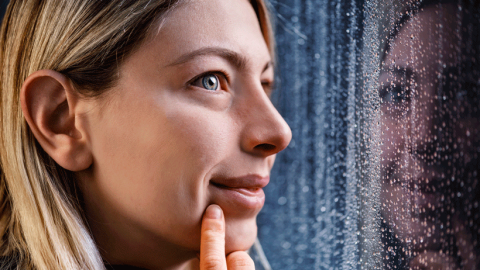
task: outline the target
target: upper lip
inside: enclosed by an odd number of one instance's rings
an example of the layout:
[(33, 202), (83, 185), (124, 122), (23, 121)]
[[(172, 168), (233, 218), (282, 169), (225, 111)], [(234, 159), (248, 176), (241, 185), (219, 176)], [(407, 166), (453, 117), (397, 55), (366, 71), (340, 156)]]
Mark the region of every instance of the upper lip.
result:
[(266, 186), (269, 182), (269, 176), (262, 176), (254, 174), (245, 175), (245, 176), (226, 178), (214, 178), (209, 181), (216, 186), (227, 188), (244, 188), (251, 189), (262, 188)]

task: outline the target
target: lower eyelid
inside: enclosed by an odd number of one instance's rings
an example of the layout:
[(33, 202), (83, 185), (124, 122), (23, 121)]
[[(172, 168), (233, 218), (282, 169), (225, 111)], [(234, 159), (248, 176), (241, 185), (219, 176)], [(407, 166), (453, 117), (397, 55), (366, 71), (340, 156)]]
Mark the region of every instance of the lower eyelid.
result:
[[(203, 90), (213, 92), (217, 92), (220, 90), (228, 90), (228, 84), (229, 80), (227, 75), (221, 71), (214, 71), (210, 72), (206, 72), (199, 75), (190, 80), (187, 84), (189, 86), (199, 88)], [(209, 75), (214, 75), (217, 77), (218, 81), (218, 89), (214, 90), (211, 90), (207, 89), (200, 84), (195, 84), (203, 78)]]

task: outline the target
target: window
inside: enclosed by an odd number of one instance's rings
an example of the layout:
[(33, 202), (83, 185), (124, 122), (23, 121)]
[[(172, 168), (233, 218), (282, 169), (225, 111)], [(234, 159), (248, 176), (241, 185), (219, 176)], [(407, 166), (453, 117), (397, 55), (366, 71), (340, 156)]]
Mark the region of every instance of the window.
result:
[(419, 1), (369, 1), (285, 0), (270, 1), (275, 14), (278, 49), (278, 89), (273, 100), (292, 128), (293, 140), (287, 150), (277, 156), (271, 182), (266, 190), (267, 202), (259, 217), (259, 238), (273, 269), (431, 269), (480, 269), (480, 189), (479, 184), (480, 156), (480, 11), (478, 1), (429, 0)]

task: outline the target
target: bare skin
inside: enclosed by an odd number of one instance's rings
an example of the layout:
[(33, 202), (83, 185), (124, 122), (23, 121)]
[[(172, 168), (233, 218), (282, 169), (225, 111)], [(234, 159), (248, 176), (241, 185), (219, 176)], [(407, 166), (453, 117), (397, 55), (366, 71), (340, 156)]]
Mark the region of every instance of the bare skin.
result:
[[(439, 146), (450, 147), (448, 139), (458, 142), (455, 152), (462, 153), (462, 157), (455, 159), (459, 168), (466, 167), (472, 159), (474, 153), (470, 145), (478, 145), (479, 119), (466, 113), (461, 117), (457, 117), (455, 112), (474, 106), (467, 100), (444, 98), (443, 107), (438, 105), (439, 76), (448, 70), (461, 66), (459, 51), (455, 47), (458, 43), (458, 35), (455, 28), (457, 22), (455, 5), (436, 6), (432, 5), (419, 12), (402, 27), (395, 38), (380, 75), (381, 87), (379, 93), (382, 100), (382, 190), (381, 194), (382, 214), (387, 224), (402, 245), (408, 247), (412, 259), (409, 265), (411, 269), (459, 269), (456, 259), (443, 251), (448, 234), (457, 242), (452, 244), (459, 250), (458, 255), (462, 261), (464, 269), (474, 269), (480, 259), (475, 257), (471, 234), (466, 227), (466, 218), (458, 215), (440, 215), (439, 210), (449, 208), (448, 201), (443, 199), (451, 193), (442, 191), (454, 175), (449, 171), (456, 166), (443, 163), (440, 157), (449, 155), (436, 150)], [(439, 134), (444, 136), (443, 142)]]
[(219, 206), (215, 205), (211, 205), (207, 209), (202, 222), (202, 234), (200, 254), (200, 261), (199, 265), (201, 270), (245, 270), (254, 269), (254, 265), (253, 261), (247, 253), (243, 251), (236, 251), (225, 256), (225, 222), (223, 212)]
[[(291, 138), (290, 128), (271, 103), (269, 96), (274, 77), (272, 59), (263, 37), (255, 12), (248, 0), (200, 0), (184, 2), (177, 7), (149, 34), (149, 38), (119, 66), (119, 78), (116, 85), (99, 98), (89, 99), (80, 97), (68, 79), (55, 71), (45, 70), (34, 72), (26, 81), (22, 89), (22, 108), (28, 123), (41, 146), (60, 166), (75, 172), (85, 201), (85, 215), (104, 260), (112, 264), (129, 265), (151, 269), (185, 269), (200, 251), (204, 269), (225, 269), (221, 268), (204, 268), (219, 260), (231, 269), (249, 269), (251, 263), (236, 263), (239, 257), (241, 262), (257, 236), (256, 217), (264, 203), (263, 187), (267, 184), (276, 154), (287, 146)], [(222, 219), (205, 219), (207, 207), (212, 204), (222, 207)], [(201, 252), (201, 243), (208, 243)]]

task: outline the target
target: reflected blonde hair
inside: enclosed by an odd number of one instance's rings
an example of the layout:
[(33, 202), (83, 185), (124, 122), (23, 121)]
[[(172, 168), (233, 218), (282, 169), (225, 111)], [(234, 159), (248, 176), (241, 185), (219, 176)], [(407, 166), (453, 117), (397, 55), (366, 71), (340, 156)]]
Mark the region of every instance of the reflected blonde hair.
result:
[[(145, 39), (151, 27), (181, 0), (98, 0), (94, 1), (86, 0), (71, 1), (59, 0), (12, 0), (3, 19), (0, 34), (0, 136), (0, 236), (1, 240), (0, 253), (0, 268), (16, 265), (17, 269), (106, 269), (83, 216), (81, 197), (77, 189), (73, 173), (62, 168), (47, 155), (36, 141), (22, 114), (19, 97), (22, 84), (29, 75), (38, 70), (49, 69), (59, 72), (67, 77), (78, 92), (85, 97), (97, 97), (114, 85), (118, 78), (118, 67)], [(260, 23), (265, 40), (273, 58), (274, 48), (272, 31), (267, 9), (263, 0), (251, 1)]]

